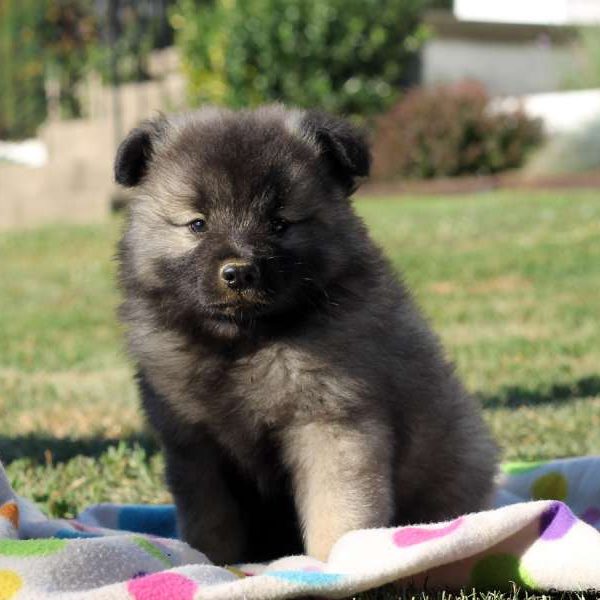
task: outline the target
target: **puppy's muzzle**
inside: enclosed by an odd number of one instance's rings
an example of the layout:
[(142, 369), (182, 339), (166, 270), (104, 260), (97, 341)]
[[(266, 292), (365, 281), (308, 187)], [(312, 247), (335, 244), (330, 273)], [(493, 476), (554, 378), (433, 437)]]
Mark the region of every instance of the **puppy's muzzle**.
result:
[(220, 269), (220, 277), (223, 283), (229, 288), (236, 291), (243, 291), (257, 288), (259, 284), (260, 276), (258, 269), (255, 265), (247, 261), (239, 260), (232, 260), (224, 263)]

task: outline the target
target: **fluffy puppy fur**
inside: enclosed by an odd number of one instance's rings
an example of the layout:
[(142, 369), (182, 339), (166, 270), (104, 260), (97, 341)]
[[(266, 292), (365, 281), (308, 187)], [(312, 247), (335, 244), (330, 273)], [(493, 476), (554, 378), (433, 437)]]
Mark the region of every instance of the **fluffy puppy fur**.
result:
[(167, 480), (176, 502), (180, 529), (184, 539), (218, 563), (264, 560), (303, 551), (325, 560), (334, 542), (348, 530), (441, 520), (485, 507), (491, 491), (497, 451), (475, 406), (444, 357), (438, 341), (347, 200), (370, 167), (369, 149), (362, 134), (344, 121), (323, 114), (271, 107), (239, 112), (210, 108), (179, 117), (159, 118), (134, 129), (119, 147), (115, 167), (116, 181), (134, 190), (128, 223), (120, 247), (120, 278), (125, 299), (120, 313), (127, 326), (130, 351), (137, 365), (143, 406), (165, 449)]

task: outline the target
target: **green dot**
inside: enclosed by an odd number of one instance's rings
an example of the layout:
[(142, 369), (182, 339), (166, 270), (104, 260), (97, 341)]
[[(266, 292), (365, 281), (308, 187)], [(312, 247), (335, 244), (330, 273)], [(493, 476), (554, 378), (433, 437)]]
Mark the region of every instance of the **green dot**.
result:
[(526, 462), (514, 462), (504, 463), (501, 467), (503, 472), (510, 475), (516, 475), (525, 474), (535, 470), (540, 467), (548, 463), (548, 461), (530, 461)]
[(165, 554), (149, 541), (145, 538), (138, 536), (134, 536), (133, 540), (140, 548), (161, 562), (168, 567), (173, 567), (173, 562)]
[(63, 549), (66, 545), (66, 541), (58, 539), (44, 539), (22, 540), (4, 539), (0, 541), (0, 555), (21, 557), (38, 556), (43, 556), (55, 553)]
[(535, 587), (531, 577), (527, 573), (520, 565), (520, 561), (517, 556), (509, 554), (495, 554), (484, 557), (476, 563), (471, 572), (470, 586), (479, 589), (496, 589), (501, 590), (512, 589), (513, 584), (519, 587), (530, 588)]
[(540, 477), (533, 482), (530, 493), (533, 500), (558, 500), (562, 501), (566, 500), (568, 491), (568, 484), (566, 479), (561, 473), (555, 472), (550, 472)]

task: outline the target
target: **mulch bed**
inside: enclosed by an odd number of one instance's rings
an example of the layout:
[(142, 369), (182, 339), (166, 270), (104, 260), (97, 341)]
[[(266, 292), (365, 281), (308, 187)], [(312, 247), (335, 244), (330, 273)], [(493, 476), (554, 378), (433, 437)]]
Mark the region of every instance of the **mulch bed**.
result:
[(362, 197), (409, 195), (440, 195), (465, 194), (483, 192), (500, 189), (550, 190), (579, 188), (580, 189), (591, 189), (600, 188), (600, 170), (594, 171), (533, 178), (515, 172), (495, 175), (471, 176), (425, 180), (369, 181), (362, 186), (357, 195)]

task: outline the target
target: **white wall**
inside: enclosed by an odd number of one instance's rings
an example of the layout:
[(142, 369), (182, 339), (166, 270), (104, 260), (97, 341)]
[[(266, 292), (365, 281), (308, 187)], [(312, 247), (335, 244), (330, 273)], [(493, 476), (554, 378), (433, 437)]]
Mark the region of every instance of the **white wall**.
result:
[(480, 40), (434, 38), (427, 43), (423, 52), (422, 73), (424, 84), (430, 84), (452, 82), (464, 79), (475, 79), (483, 83), (492, 95), (518, 95), (556, 90), (562, 86), (569, 70), (569, 55), (566, 48), (553, 46), (543, 40), (537, 42), (521, 43), (491, 42)]
[(470, 21), (531, 24), (554, 25), (600, 23), (600, 0), (454, 0), (454, 13), (459, 20)]
[(550, 134), (575, 132), (592, 121), (600, 118), (600, 89), (574, 91), (530, 95), (522, 97), (511, 97), (494, 100), (491, 108), (501, 110), (506, 109), (511, 110), (520, 106), (525, 112), (531, 116), (539, 118), (543, 121), (545, 129)]

